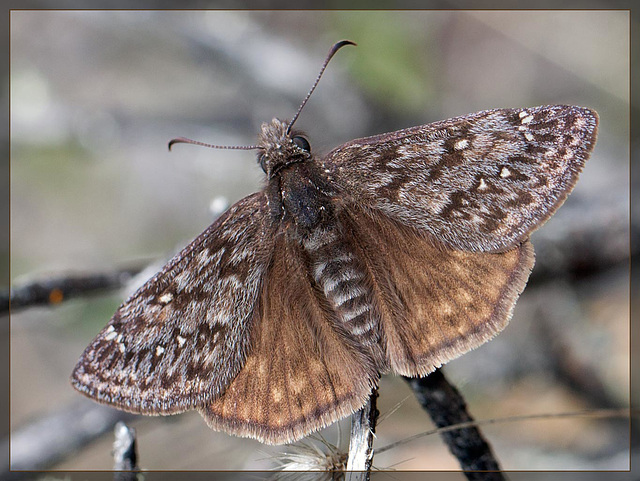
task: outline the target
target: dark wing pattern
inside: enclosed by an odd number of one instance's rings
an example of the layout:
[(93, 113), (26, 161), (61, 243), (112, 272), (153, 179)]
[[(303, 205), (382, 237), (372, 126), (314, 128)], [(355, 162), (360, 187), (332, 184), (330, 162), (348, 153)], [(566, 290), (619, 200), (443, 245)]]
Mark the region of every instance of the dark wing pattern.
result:
[(263, 285), (252, 333), (252, 349), (243, 368), (222, 396), (209, 402), (200, 411), (211, 428), (240, 436), (251, 437), (269, 444), (280, 444), (295, 441), (352, 413), (364, 405), (379, 375), (372, 359), (352, 337), (336, 327), (335, 313), (319, 291), (314, 288), (303, 249), (298, 241), (285, 232), (278, 236), (271, 267)]
[(125, 302), (83, 354), (72, 375), (72, 383), (76, 389), (97, 400), (133, 412), (151, 414), (166, 414), (178, 412), (200, 405), (222, 392), (241, 369), (248, 354), (252, 321), (263, 279), (268, 268), (275, 240), (264, 193), (257, 193), (247, 197), (234, 205)]
[(365, 211), (355, 206), (345, 206), (340, 219), (359, 257), (367, 267), (371, 280), (388, 364), (392, 372), (408, 376), (424, 376), (441, 365), (486, 342), (504, 328), (510, 319), (517, 298), (524, 288), (534, 262), (533, 248), (529, 240), (508, 251), (497, 253), (479, 253), (459, 251), (436, 245), (424, 233), (395, 221), (375, 211)]
[(420, 229), (452, 248), (478, 252), (507, 250), (522, 242), (560, 206), (574, 185), (595, 143), (598, 118), (594, 111), (584, 108), (568, 106), (545, 106), (532, 108), (492, 110), (386, 134), (351, 141), (330, 152), (321, 164), (330, 182), (341, 187), (345, 195), (407, 225)]

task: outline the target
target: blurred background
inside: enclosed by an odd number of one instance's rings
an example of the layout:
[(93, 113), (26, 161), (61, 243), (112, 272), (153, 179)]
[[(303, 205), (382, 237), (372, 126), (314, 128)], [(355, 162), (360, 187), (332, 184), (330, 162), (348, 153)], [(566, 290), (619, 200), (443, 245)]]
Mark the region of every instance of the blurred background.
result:
[[(538, 264), (508, 326), (496, 339), (448, 364), (443, 371), (464, 396), (476, 420), (629, 406), (629, 276), (629, 14), (617, 11), (11, 11), (11, 275), (13, 285), (68, 273), (95, 273), (155, 262), (148, 275), (210, 224), (219, 208), (263, 187), (263, 175), (252, 152), (216, 150), (180, 145), (168, 153), (167, 142), (178, 135), (222, 145), (254, 145), (260, 124), (274, 117), (291, 118), (311, 85), (331, 45), (342, 38), (358, 42), (336, 55), (296, 125), (307, 131), (316, 156), (354, 138), (413, 126), (490, 108), (569, 103), (594, 108), (600, 115), (599, 141), (573, 193), (555, 216), (533, 236)], [(60, 427), (42, 428), (65, 413), (86, 413), (95, 405), (73, 390), (67, 380), (80, 354), (127, 295), (125, 290), (66, 302), (58, 306), (29, 308), (11, 315), (11, 393), (12, 465), (13, 469), (110, 470), (112, 426), (100, 418), (84, 417), (89, 428), (106, 433), (51, 457), (41, 445), (42, 431), (55, 438)], [(625, 418), (582, 417), (507, 422), (481, 427), (504, 470), (562, 470), (629, 469), (629, 424)], [(138, 435), (141, 467), (152, 470), (271, 469), (275, 455), (285, 450), (211, 431), (196, 412), (166, 418), (130, 417)], [(403, 380), (389, 375), (381, 380), (379, 408), (385, 418), (377, 427), (377, 447), (433, 428)], [(376, 468), (403, 470), (455, 470), (459, 467), (438, 436), (427, 436), (374, 457)], [(340, 434), (335, 425), (322, 434), (334, 443)], [(343, 442), (348, 433), (348, 419), (341, 426)]]

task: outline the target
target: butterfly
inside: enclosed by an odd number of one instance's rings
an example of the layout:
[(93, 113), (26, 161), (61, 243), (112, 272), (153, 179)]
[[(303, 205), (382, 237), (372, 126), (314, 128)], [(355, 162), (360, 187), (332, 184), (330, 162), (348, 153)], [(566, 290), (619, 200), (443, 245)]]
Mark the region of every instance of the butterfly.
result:
[[(75, 389), (95, 400), (129, 412), (156, 415), (198, 410), (211, 428), (273, 444), (291, 443), (362, 408), (383, 373), (424, 377), (436, 368), (491, 339), (506, 326), (535, 261), (529, 236), (555, 212), (571, 191), (596, 142), (598, 115), (588, 108), (557, 105), (528, 108), (488, 110), (443, 121), (346, 142), (321, 158), (312, 154), (308, 137), (292, 127), (334, 53), (351, 41), (341, 41), (332, 48), (310, 92), (291, 122), (276, 119), (262, 125), (255, 150), (267, 180), (264, 189), (237, 202), (118, 308), (112, 319), (83, 353), (70, 378)], [(197, 141), (176, 138), (172, 143)]]

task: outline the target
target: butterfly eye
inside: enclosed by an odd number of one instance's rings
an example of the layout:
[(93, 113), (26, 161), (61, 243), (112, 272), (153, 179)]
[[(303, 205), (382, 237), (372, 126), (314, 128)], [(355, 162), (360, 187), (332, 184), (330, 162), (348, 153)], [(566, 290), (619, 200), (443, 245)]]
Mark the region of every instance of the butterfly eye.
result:
[(307, 152), (310, 152), (311, 148), (309, 143), (307, 139), (301, 136), (294, 136), (292, 140), (296, 146), (302, 149)]

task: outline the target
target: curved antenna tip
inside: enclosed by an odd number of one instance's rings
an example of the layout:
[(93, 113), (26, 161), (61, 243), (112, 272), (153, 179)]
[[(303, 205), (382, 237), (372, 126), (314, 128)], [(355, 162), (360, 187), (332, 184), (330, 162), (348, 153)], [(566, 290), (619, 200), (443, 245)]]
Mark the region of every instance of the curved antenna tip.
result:
[(333, 45), (328, 54), (318, 74), (314, 83), (295, 114), (292, 119), (288, 124), (286, 132), (289, 133), (293, 125), (296, 121), (307, 102), (317, 86), (329, 62), (339, 49), (347, 45), (351, 45), (355, 46), (358, 45), (354, 42), (349, 40), (342, 40)]
[(357, 46), (357, 43), (354, 42), (349, 40), (343, 40), (339, 42), (338, 42), (333, 46), (331, 51), (334, 53), (338, 50), (344, 46), (349, 45)]
[(178, 143), (189, 143), (188, 140), (190, 139), (180, 138), (175, 138), (168, 142), (168, 150), (171, 151), (173, 145), (177, 144)]

